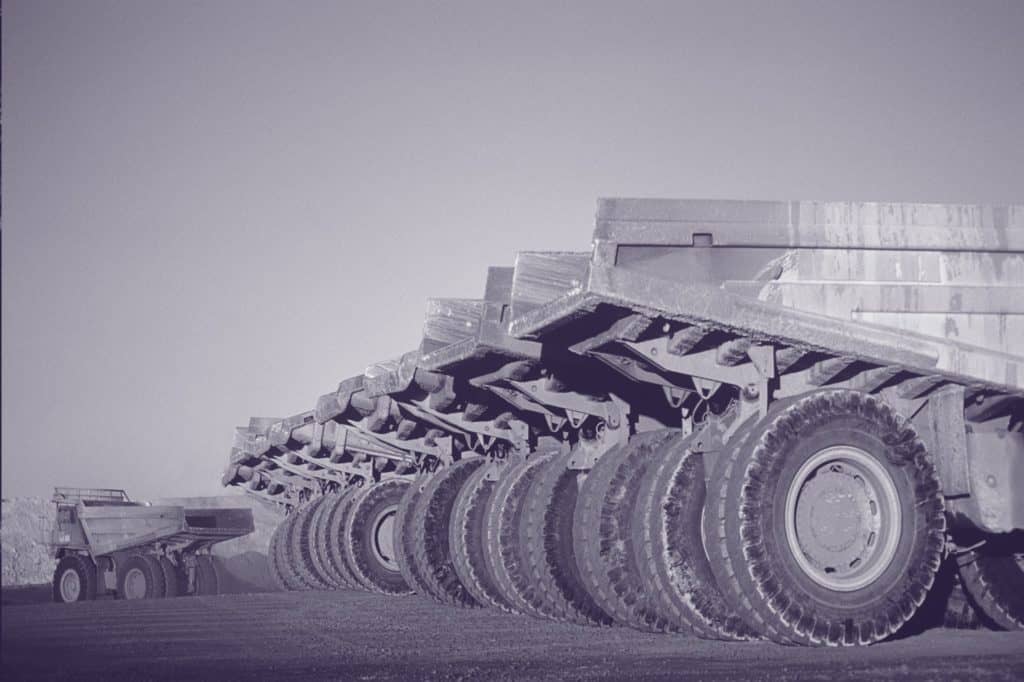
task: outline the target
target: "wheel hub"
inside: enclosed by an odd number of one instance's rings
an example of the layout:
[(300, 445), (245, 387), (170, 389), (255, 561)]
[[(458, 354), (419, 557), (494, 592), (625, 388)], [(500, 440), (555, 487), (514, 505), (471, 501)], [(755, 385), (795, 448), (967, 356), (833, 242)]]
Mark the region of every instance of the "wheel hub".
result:
[(852, 446), (835, 446), (821, 450), (804, 463), (790, 483), (786, 503), (786, 536), (792, 555), (801, 569), (818, 584), (839, 591), (851, 591), (863, 588), (879, 577), (892, 560), (898, 543), (900, 528), (899, 503), (895, 485), (886, 470), (868, 452)]
[(77, 572), (72, 569), (66, 569), (62, 575), (60, 581), (60, 591), (62, 599), (66, 602), (73, 602), (78, 600), (81, 592), (81, 582)]
[(141, 599), (145, 598), (147, 589), (146, 578), (142, 571), (137, 568), (133, 568), (128, 571), (125, 577), (124, 599)]

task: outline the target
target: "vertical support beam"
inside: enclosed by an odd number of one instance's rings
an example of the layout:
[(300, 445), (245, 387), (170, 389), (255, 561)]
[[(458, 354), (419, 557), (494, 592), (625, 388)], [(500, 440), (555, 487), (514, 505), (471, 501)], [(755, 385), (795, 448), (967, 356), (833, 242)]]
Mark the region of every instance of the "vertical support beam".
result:
[(964, 414), (964, 387), (959, 385), (949, 385), (938, 389), (931, 394), (925, 406), (912, 420), (920, 438), (936, 463), (944, 495), (950, 497), (970, 494), (969, 472)]

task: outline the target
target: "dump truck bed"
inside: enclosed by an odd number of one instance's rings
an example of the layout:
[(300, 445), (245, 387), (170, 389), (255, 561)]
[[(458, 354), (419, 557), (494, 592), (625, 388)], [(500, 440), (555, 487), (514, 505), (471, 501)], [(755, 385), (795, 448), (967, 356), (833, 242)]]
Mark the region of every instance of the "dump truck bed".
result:
[(254, 528), (252, 510), (247, 508), (195, 509), (172, 506), (146, 506), (133, 503), (118, 505), (78, 505), (77, 513), (93, 554), (99, 556), (156, 543), (188, 547), (206, 546), (251, 533)]
[[(538, 340), (567, 325), (588, 325), (597, 318), (639, 313), (651, 319), (663, 318), (756, 341), (917, 371), (1015, 392), (1024, 388), (1024, 217), (1024, 208), (921, 204), (701, 201), (614, 199), (600, 201), (593, 246), (582, 277), (580, 256), (539, 260), (531, 255), (517, 262), (509, 330), (514, 337)], [(545, 300), (541, 292), (559, 292)]]

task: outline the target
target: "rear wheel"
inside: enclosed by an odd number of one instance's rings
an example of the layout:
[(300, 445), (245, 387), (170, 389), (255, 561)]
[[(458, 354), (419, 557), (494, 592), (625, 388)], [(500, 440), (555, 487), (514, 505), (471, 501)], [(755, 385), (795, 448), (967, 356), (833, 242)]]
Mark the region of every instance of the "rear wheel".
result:
[(268, 562), (268, 567), (274, 584), (282, 591), (287, 591), (291, 589), (288, 583), (286, 582), (279, 563), (279, 546), (280, 538), (284, 531), (285, 526), (288, 518), (284, 518), (278, 525), (273, 532), (269, 541), (267, 550)]
[(290, 550), (290, 542), (298, 512), (294, 511), (282, 521), (277, 531), (278, 535), (274, 548), (275, 556), (275, 564), (286, 589), (294, 591), (308, 589), (294, 568)]
[(489, 467), (485, 464), (477, 469), (467, 481), (456, 499), (451, 517), (449, 542), (452, 549), (453, 565), (462, 583), (474, 598), (482, 605), (513, 613), (518, 613), (502, 595), (486, 565), (486, 518), (487, 504), (495, 488), (495, 481), (488, 479)]
[(526, 566), (533, 588), (523, 595), (535, 608), (556, 620), (572, 622), (582, 625), (609, 625), (613, 621), (588, 592), (578, 568), (573, 546), (573, 517), (579, 491), (581, 472), (567, 468), (572, 452), (566, 452), (550, 459), (540, 466), (526, 496), (520, 532), (521, 542), (526, 551)]
[(391, 595), (408, 594), (412, 591), (402, 576), (397, 562), (395, 522), (399, 504), (410, 482), (396, 478), (381, 482), (363, 491), (354, 502), (345, 527), (345, 550), (358, 581), (368, 590)]
[(201, 596), (206, 596), (219, 594), (220, 590), (220, 579), (218, 567), (213, 557), (205, 554), (196, 556), (195, 587), (195, 594)]
[[(118, 566), (118, 587), (117, 594), (120, 599), (130, 600), (154, 598), (158, 596), (156, 591), (158, 583), (153, 564), (143, 555), (137, 554), (129, 557), (122, 566)], [(162, 582), (163, 578), (161, 569), (159, 582)]]
[(527, 563), (527, 554), (520, 531), (523, 520), (526, 496), (540, 468), (557, 453), (535, 453), (523, 461), (508, 466), (501, 474), (494, 492), (487, 505), (486, 564), (502, 596), (518, 611), (539, 618), (549, 618), (546, 614), (533, 605), (532, 600), (526, 596), (537, 588), (529, 574)]
[(398, 508), (395, 521), (395, 525), (397, 533), (396, 546), (396, 558), (401, 573), (407, 584), (415, 592), (422, 594), (428, 594), (428, 589), (422, 577), (422, 571), (416, 562), (414, 554), (415, 513), (414, 509), (428, 480), (426, 476), (421, 474), (410, 485), (404, 493)]
[(345, 549), (345, 530), (355, 502), (366, 488), (355, 486), (350, 486), (337, 503), (328, 520), (327, 537), (327, 543), (328, 555), (334, 566), (341, 575), (345, 576), (349, 584), (355, 589), (366, 589), (356, 578), (356, 569), (353, 565), (349, 556)]
[(313, 539), (311, 533), (311, 526), (314, 515), (326, 498), (321, 496), (300, 510), (296, 518), (294, 527), (290, 539), (291, 546), (290, 550), (295, 570), (300, 576), (303, 583), (314, 589), (321, 590), (328, 589), (329, 585), (316, 571), (311, 555)]
[(342, 532), (344, 528), (344, 515), (349, 508), (351, 502), (361, 489), (357, 486), (351, 485), (327, 497), (324, 503), (325, 510), (315, 534), (320, 556), (324, 567), (342, 589), (358, 589), (360, 585), (352, 573), (343, 557), (344, 553)]
[(959, 573), (964, 588), (984, 616), (992, 623), (1004, 630), (1024, 630), (1024, 542), (1024, 537), (1019, 532), (1003, 537), (989, 539), (984, 545), (958, 557)]
[(163, 598), (168, 596), (168, 585), (165, 573), (159, 557), (154, 555), (144, 555), (144, 557), (150, 565), (154, 583), (153, 598)]
[(183, 577), (181, 571), (166, 556), (162, 556), (157, 559), (164, 577), (165, 589), (165, 596), (169, 598), (173, 598), (178, 596), (183, 593)]
[(413, 554), (428, 594), (443, 604), (462, 607), (476, 607), (480, 605), (462, 583), (454, 567), (449, 539), (449, 525), (456, 497), (467, 480), (486, 461), (480, 457), (470, 457), (450, 465), (433, 476), (424, 488), (413, 512)]
[(331, 589), (338, 589), (345, 586), (332, 569), (325, 552), (326, 520), (340, 493), (328, 493), (322, 499), (317, 508), (313, 513), (310, 522), (308, 544), (310, 561), (315, 574)]
[(703, 638), (731, 640), (752, 638), (754, 633), (729, 605), (719, 588), (706, 554), (703, 538), (702, 523), (706, 494), (703, 456), (690, 450), (701, 437), (699, 433), (686, 437), (678, 436), (659, 443), (659, 453), (653, 457), (640, 483), (633, 520), (633, 530), (640, 557), (638, 564), (640, 578), (647, 587), (654, 612), (665, 616), (674, 626)]
[(817, 393), (777, 408), (757, 426), (748, 442), (723, 454), (708, 538), (728, 561), (732, 589), (738, 588), (736, 604), (749, 613), (768, 637), (780, 642), (813, 645), (865, 645), (888, 637), (909, 620), (925, 599), (940, 565), (946, 535), (943, 501), (933, 463), (912, 428), (893, 409), (873, 396), (855, 391), (835, 390)]
[(97, 584), (97, 575), (96, 566), (90, 558), (75, 554), (68, 554), (61, 558), (56, 567), (53, 580), (53, 595), (54, 601), (64, 603), (92, 600), (96, 598)]
[(659, 612), (658, 605), (652, 598), (650, 584), (645, 582), (641, 572), (642, 535), (633, 531), (634, 517), (644, 474), (662, 448), (664, 443), (677, 432), (673, 430), (637, 434), (628, 443), (617, 446), (602, 456), (588, 474), (581, 487), (574, 514), (573, 539), (576, 558), (586, 589), (606, 613), (620, 624), (646, 631), (663, 632), (677, 629), (668, 617)]
[(958, 575), (954, 574), (952, 589), (947, 597), (943, 617), (943, 626), (952, 629), (976, 629), (982, 626), (977, 613), (965, 591)]

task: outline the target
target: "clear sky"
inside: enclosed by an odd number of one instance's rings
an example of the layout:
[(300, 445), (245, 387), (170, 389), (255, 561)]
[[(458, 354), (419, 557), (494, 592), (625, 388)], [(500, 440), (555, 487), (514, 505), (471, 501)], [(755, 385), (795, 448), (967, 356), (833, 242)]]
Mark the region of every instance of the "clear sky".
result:
[(2, 283), (2, 495), (48, 495), (52, 485), (116, 486), (142, 497), (217, 494), (234, 427), (254, 415), (287, 415), (309, 409), (342, 378), (417, 346), (426, 296), (481, 296), (488, 264), (511, 264), (516, 249), (587, 250), (597, 196), (1024, 202), (1024, 2), (1000, 2), (465, 2), (128, 2), (7, 0), (3, 6)]

